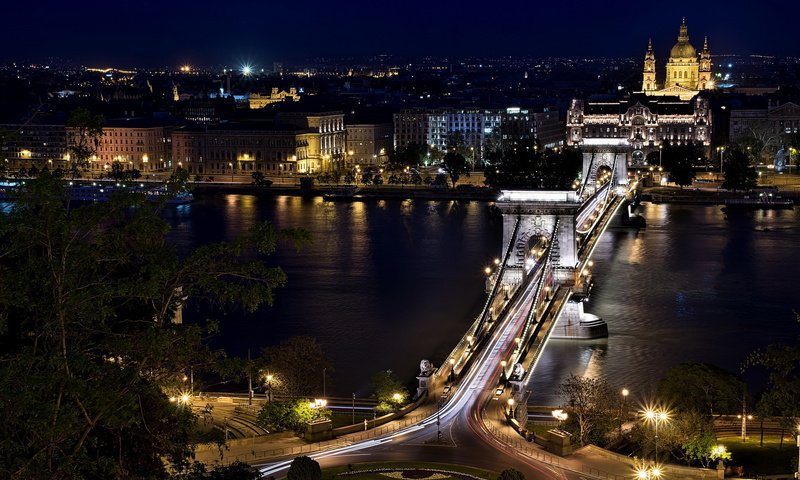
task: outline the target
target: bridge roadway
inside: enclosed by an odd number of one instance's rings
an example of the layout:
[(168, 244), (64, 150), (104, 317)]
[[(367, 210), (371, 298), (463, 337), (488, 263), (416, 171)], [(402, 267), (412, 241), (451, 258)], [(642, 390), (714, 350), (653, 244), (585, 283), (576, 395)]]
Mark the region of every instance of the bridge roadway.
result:
[[(528, 480), (549, 479), (578, 480), (596, 477), (568, 468), (556, 467), (532, 457), (503, 443), (492, 433), (504, 429), (506, 434), (512, 431), (505, 424), (503, 414), (506, 397), (495, 397), (495, 390), (500, 381), (501, 361), (509, 358), (516, 345), (514, 340), (523, 330), (543, 268), (533, 270), (530, 285), (516, 300), (499, 322), (475, 360), (463, 371), (454, 391), (438, 411), (418, 423), (372, 439), (310, 455), (324, 467), (380, 461), (425, 461), (466, 465), (498, 471), (508, 468), (514, 468), (522, 472)], [(259, 465), (264, 476), (284, 477), (291, 460), (291, 459)], [(532, 354), (537, 357), (547, 340), (554, 318), (548, 315), (533, 344), (537, 351)], [(568, 289), (562, 289), (543, 310), (557, 311), (569, 296)], [(608, 208), (606, 213), (613, 215), (617, 208)], [(441, 441), (437, 436), (437, 420), (441, 434)]]

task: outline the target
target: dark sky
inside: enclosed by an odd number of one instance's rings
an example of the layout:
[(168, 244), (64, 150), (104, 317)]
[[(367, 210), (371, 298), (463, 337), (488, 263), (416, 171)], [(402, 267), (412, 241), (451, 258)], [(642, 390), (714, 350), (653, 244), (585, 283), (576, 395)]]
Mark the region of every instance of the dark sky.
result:
[(4, 19), (0, 34), (0, 58), (39, 60), (52, 55), (90, 64), (112, 64), (116, 66), (174, 65), (185, 62), (202, 65), (249, 62), (266, 66), (275, 61), (325, 55), (343, 56), (382, 53), (425, 55), (631, 56), (642, 56), (648, 37), (652, 37), (660, 58), (675, 41), (681, 17), (686, 15), (691, 40), (699, 49), (704, 35), (709, 35), (713, 53), (758, 53), (800, 56), (800, 43), (787, 20), (800, 15), (800, 2), (781, 0), (730, 0), (641, 2), (613, 0), (488, 0), (484, 1), (390, 0), (216, 0), (14, 0), (4, 3)]

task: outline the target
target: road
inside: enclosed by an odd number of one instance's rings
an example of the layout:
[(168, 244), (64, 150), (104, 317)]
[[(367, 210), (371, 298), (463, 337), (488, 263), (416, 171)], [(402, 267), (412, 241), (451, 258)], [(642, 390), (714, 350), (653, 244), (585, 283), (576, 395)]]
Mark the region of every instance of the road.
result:
[[(523, 329), (527, 313), (534, 298), (534, 288), (528, 288), (510, 309), (503, 322), (499, 324), (471, 367), (465, 372), (457, 388), (441, 408), (438, 415), (443, 440), (437, 441), (437, 415), (433, 415), (419, 423), (375, 439), (322, 453), (312, 455), (323, 467), (381, 461), (430, 461), (466, 465), (498, 471), (512, 467), (524, 473), (527, 479), (579, 479), (585, 477), (557, 469), (519, 453), (496, 440), (488, 430), (485, 422), (496, 422), (502, 415), (505, 398), (496, 399), (493, 393), (499, 381), (501, 361), (509, 358), (511, 352), (516, 346), (514, 339)], [(284, 476), (290, 460), (262, 466), (261, 471), (267, 476)]]

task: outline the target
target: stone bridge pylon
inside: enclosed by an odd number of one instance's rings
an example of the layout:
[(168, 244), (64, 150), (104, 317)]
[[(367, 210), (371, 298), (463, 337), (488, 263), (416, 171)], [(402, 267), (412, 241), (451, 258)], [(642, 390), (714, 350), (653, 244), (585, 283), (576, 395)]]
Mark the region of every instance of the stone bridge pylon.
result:
[(511, 249), (505, 260), (502, 277), (496, 280), (512, 288), (523, 284), (538, 262), (544, 261), (543, 254), (550, 248), (550, 269), (545, 272), (547, 287), (571, 288), (574, 294), (564, 307), (552, 335), (563, 338), (591, 338), (607, 336), (607, 325), (595, 315), (584, 313), (583, 304), (587, 297), (590, 280), (580, 276), (581, 261), (579, 255), (576, 219), (582, 206), (581, 199), (576, 191), (523, 191), (505, 190), (496, 203), (503, 215), (503, 246)]

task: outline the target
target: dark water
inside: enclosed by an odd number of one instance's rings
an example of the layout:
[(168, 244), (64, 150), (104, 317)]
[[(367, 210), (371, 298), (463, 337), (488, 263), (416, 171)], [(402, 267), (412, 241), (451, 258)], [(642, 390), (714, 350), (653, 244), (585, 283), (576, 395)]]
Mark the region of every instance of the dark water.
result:
[[(390, 369), (411, 380), (422, 357), (440, 362), (478, 311), (484, 299), (482, 270), (501, 249), (501, 222), (487, 204), (396, 200), (343, 203), (293, 197), (260, 198), (244, 195), (202, 196), (190, 206), (176, 207), (169, 216), (176, 229), (172, 238), (183, 247), (206, 241), (232, 239), (255, 222), (266, 219), (281, 227), (304, 227), (311, 232), (316, 243), (299, 254), (286, 247), (272, 258), (288, 273), (288, 285), (278, 290), (275, 305), (252, 316), (237, 311), (222, 318), (222, 333), (213, 341), (237, 355), (276, 343), (289, 335), (308, 334), (320, 339), (337, 369), (329, 378), (329, 394), (367, 393), (369, 377), (380, 369)], [(612, 227), (601, 240), (594, 257), (595, 289), (586, 310), (608, 320), (610, 338), (598, 341), (550, 341), (532, 382), (533, 403), (556, 404), (555, 389), (569, 373), (601, 376), (643, 398), (669, 366), (686, 361), (707, 361), (735, 371), (748, 352), (776, 340), (794, 340), (797, 330), (792, 309), (800, 307), (796, 278), (800, 268), (800, 225), (797, 211), (743, 212), (726, 216), (719, 206), (644, 205), (643, 212), (649, 227), (640, 231)]]
[[(315, 243), (299, 253), (287, 246), (271, 258), (287, 272), (288, 284), (276, 291), (275, 305), (250, 316), (238, 311), (221, 318), (221, 332), (213, 342), (233, 354), (244, 355), (249, 347), (255, 352), (291, 335), (310, 334), (322, 343), (336, 370), (328, 373), (328, 395), (367, 394), (370, 377), (380, 370), (391, 369), (404, 379), (412, 380), (423, 357), (439, 362), (461, 336), (483, 303), (483, 270), (500, 248), (501, 218), (491, 214), (486, 203), (467, 203), (394, 200), (344, 203), (328, 203), (319, 198), (282, 197), (262, 198), (246, 195), (200, 196), (193, 204), (177, 207), (169, 216), (175, 228), (172, 239), (183, 247), (203, 242), (233, 239), (257, 221), (268, 220), (281, 228), (302, 227), (311, 232)], [(204, 314), (191, 311), (186, 316), (196, 318)]]
[[(748, 352), (775, 341), (795, 341), (799, 332), (792, 309), (800, 309), (797, 278), (800, 267), (800, 225), (798, 211), (742, 211), (725, 213), (720, 206), (696, 206), (644, 204), (641, 210), (647, 221), (647, 228), (642, 230), (610, 229), (601, 240), (594, 255), (595, 287), (585, 310), (603, 317), (609, 324), (609, 338), (599, 341), (550, 341), (532, 381), (533, 403), (553, 405), (559, 401), (554, 392), (568, 374), (603, 376), (619, 388), (628, 387), (639, 402), (652, 400), (656, 383), (670, 366), (687, 361), (710, 362), (737, 373)], [(752, 373), (747, 375), (751, 384), (760, 382)]]

